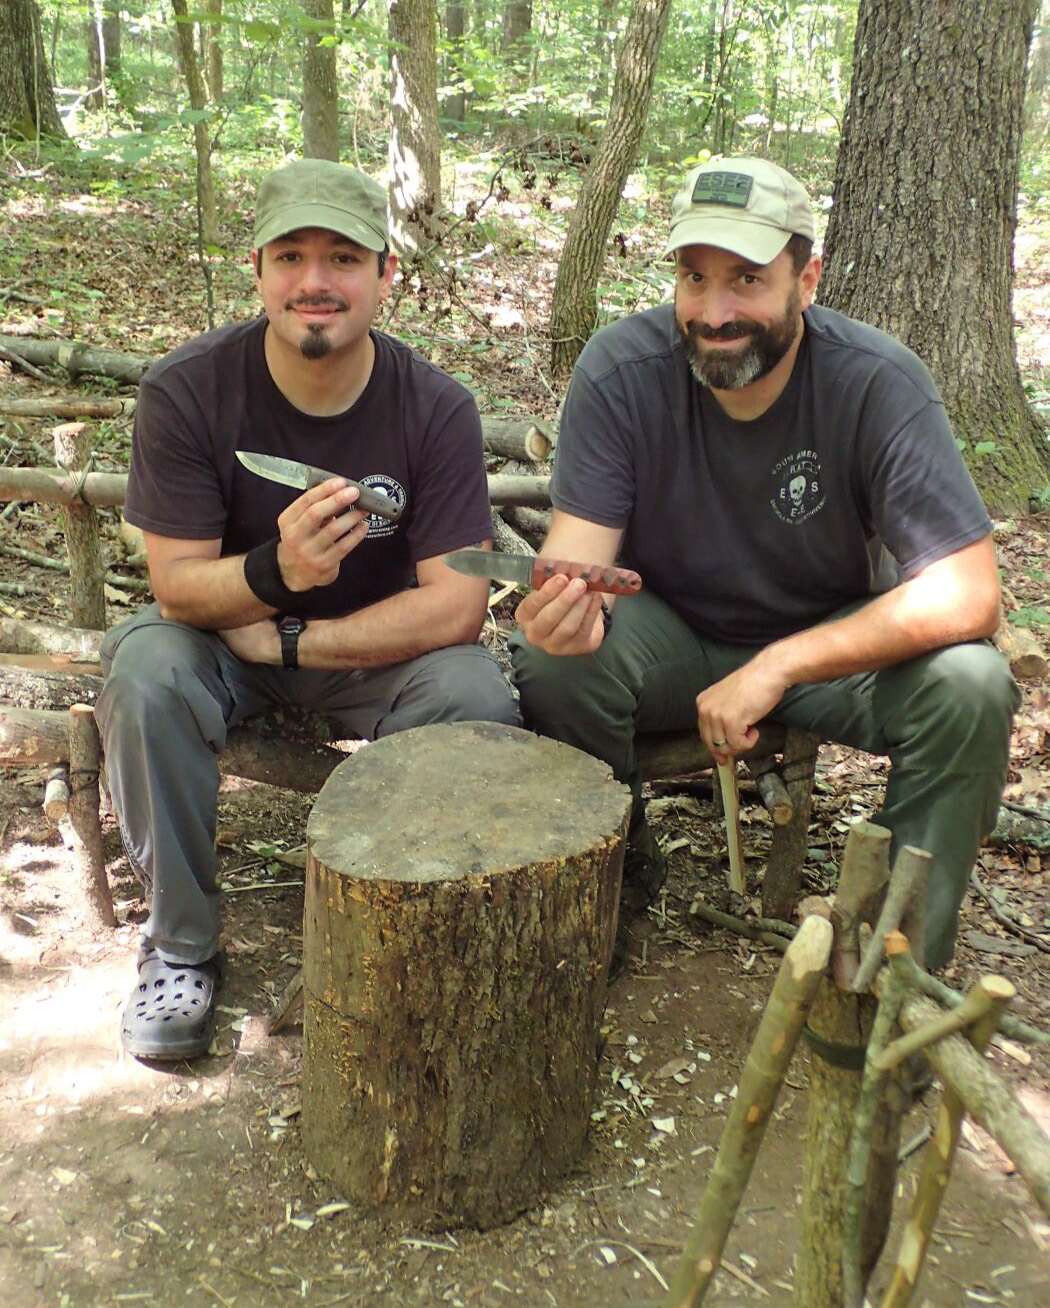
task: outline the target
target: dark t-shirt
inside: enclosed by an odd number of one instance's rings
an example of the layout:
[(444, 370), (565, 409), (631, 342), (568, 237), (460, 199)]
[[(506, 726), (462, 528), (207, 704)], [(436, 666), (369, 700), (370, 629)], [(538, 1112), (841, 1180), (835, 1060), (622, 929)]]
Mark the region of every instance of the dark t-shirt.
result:
[(246, 470), (235, 457), (236, 450), (260, 452), (303, 461), (384, 491), (405, 506), (396, 525), (372, 514), (367, 537), (343, 562), (337, 581), (304, 594), (302, 617), (335, 617), (363, 607), (414, 584), (416, 562), (493, 536), (480, 422), (475, 400), (464, 387), (403, 343), (374, 331), (375, 363), (365, 391), (347, 412), (331, 417), (310, 417), (294, 407), (273, 383), (262, 352), (266, 318), (210, 331), (179, 348), (152, 367), (141, 384), (135, 421), (125, 517), (146, 532), (183, 539), (222, 541), (222, 555), (239, 554), (277, 535), (276, 518), (301, 492), (264, 479)]
[(734, 421), (692, 376), (670, 304), (623, 319), (594, 335), (579, 358), (563, 409), (552, 484), (554, 506), (594, 523), (625, 530), (621, 557), (698, 632), (732, 643), (763, 644), (811, 626), (851, 603), (886, 590), (926, 565), (987, 535), (992, 525), (955, 443), (939, 394), (927, 370), (911, 351), (884, 333), (821, 307), (806, 310), (804, 338), (788, 385), (768, 411), (753, 421)]

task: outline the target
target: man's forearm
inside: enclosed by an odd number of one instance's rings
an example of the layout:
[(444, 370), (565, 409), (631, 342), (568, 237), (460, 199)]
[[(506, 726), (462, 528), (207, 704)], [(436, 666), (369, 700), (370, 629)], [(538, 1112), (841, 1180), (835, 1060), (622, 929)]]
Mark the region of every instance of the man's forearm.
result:
[(923, 586), (920, 578), (876, 598), (849, 615), (803, 631), (767, 646), (755, 659), (775, 670), (785, 686), (824, 681), (890, 666), (952, 644), (991, 636), (996, 628), (995, 608), (983, 602), (970, 608), (945, 602), (946, 596), (935, 597)]
[(164, 569), (164, 584), (154, 583), (154, 590), (162, 615), (169, 620), (180, 621), (205, 630), (214, 630), (238, 628), (271, 616), (276, 610), (263, 602), (252, 592), (245, 579), (243, 555), (210, 559), (188, 558), (170, 564)]
[(379, 667), (401, 662), (447, 646), (471, 643), (477, 640), (484, 619), (485, 605), (454, 603), (436, 587), (423, 586), (401, 592), (341, 618), (310, 621), (300, 640), (299, 660), (302, 667), (333, 670)]

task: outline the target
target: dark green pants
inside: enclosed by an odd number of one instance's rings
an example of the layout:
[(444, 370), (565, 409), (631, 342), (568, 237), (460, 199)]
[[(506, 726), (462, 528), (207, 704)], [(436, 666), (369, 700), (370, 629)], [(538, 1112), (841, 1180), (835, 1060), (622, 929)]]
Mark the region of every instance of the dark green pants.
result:
[[(873, 819), (893, 832), (892, 850), (907, 844), (929, 851), (934, 857), (928, 892), (926, 962), (931, 968), (945, 964), (953, 953), (958, 915), (981, 840), (993, 829), (1006, 775), (1011, 724), (1020, 697), (1005, 660), (988, 642), (952, 646), (880, 671), (791, 687), (771, 716), (819, 734), (820, 738), (888, 757), (892, 761), (883, 808)], [(655, 595), (644, 592), (618, 603), (610, 633), (594, 656), (555, 658), (529, 645), (519, 631), (511, 639), (515, 681), (527, 726), (608, 761), (617, 778), (640, 790), (634, 746), (635, 734), (696, 728), (696, 695), (750, 659), (757, 650), (701, 638)]]

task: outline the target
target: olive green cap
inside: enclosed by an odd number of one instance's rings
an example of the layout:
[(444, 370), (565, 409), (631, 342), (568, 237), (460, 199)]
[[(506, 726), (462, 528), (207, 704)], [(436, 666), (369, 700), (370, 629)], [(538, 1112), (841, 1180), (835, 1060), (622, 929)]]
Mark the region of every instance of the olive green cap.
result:
[(816, 232), (812, 206), (807, 192), (791, 174), (771, 161), (753, 157), (738, 157), (709, 162), (691, 170), (673, 200), (670, 230), (666, 255), (686, 245), (709, 245), (730, 251), (758, 265), (765, 265), (777, 257), (794, 233), (815, 240)]
[(380, 252), (389, 245), (386, 193), (380, 184), (356, 170), (325, 159), (307, 159), (288, 164), (266, 175), (259, 186), (255, 211), (254, 245), (257, 250), (269, 242), (298, 229), (312, 227), (333, 231), (369, 250)]

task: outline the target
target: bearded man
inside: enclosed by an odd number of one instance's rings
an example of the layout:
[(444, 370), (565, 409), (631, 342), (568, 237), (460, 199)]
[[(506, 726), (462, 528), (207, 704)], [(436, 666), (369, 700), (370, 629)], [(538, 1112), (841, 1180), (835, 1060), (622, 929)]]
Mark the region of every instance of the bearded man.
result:
[(810, 198), (794, 176), (763, 158), (731, 158), (694, 168), (674, 198), (667, 252), (675, 261), (674, 302), (621, 320), (594, 335), (579, 358), (564, 405), (552, 485), (553, 519), (543, 554), (639, 570), (643, 592), (615, 605), (566, 576), (553, 577), (518, 605), (513, 669), (527, 725), (603, 758), (636, 795), (624, 873), (619, 949), (628, 913), (643, 909), (662, 885), (666, 864), (645, 824), (634, 745), (636, 733), (696, 728), (715, 758), (722, 762), (755, 746), (759, 721), (771, 717), (892, 760), (883, 807), (874, 820), (891, 830), (894, 850), (908, 843), (932, 853), (925, 959), (936, 968), (952, 957), (960, 907), (980, 841), (993, 828), (1007, 768), (1011, 719), (1020, 698), (1005, 661), (989, 642), (999, 618), (999, 580), (989, 517), (960, 456), (938, 390), (918, 357), (885, 333), (813, 304), (821, 270)]

